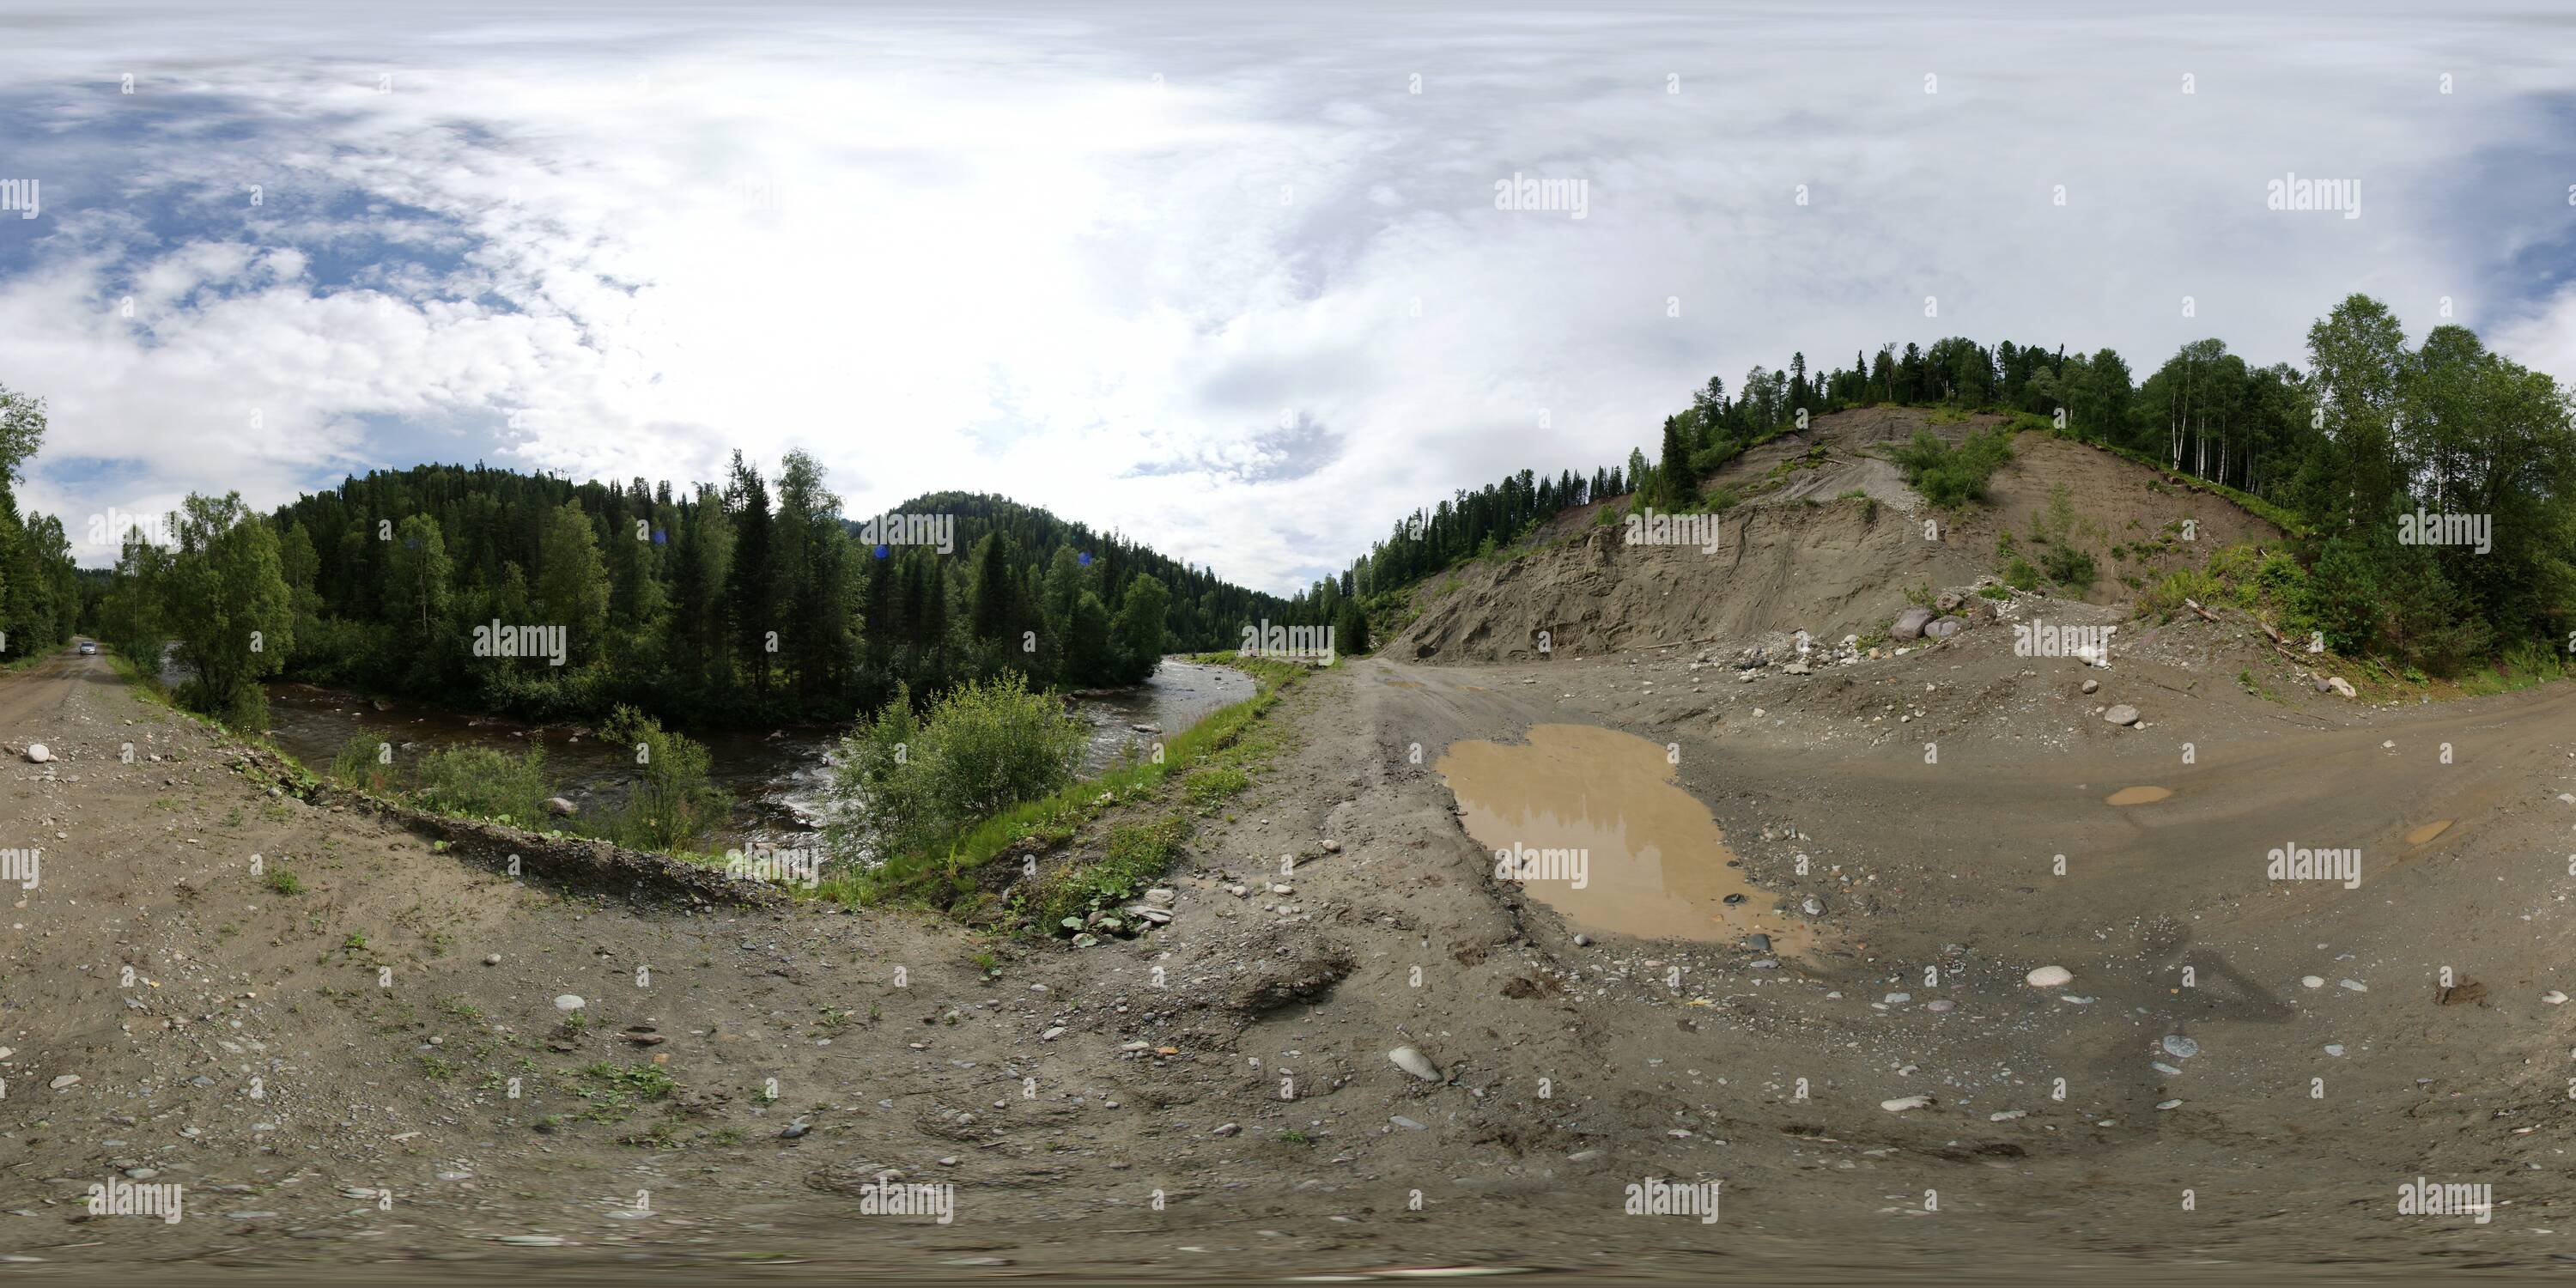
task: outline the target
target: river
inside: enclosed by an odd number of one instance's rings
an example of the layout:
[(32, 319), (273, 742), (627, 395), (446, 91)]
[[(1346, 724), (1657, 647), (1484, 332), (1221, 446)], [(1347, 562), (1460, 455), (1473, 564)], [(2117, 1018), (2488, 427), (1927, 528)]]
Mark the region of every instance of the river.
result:
[[(588, 814), (618, 806), (636, 776), (630, 748), (612, 745), (574, 725), (540, 725), (467, 714), (403, 699), (372, 700), (306, 683), (267, 684), (272, 742), (321, 774), (344, 745), (362, 735), (395, 743), (397, 760), (442, 746), (479, 745), (517, 753), (541, 739), (549, 783)], [(735, 802), (732, 817), (706, 844), (720, 850), (752, 844), (792, 845), (821, 824), (827, 804), (832, 752), (842, 730), (791, 727), (771, 730), (690, 731), (709, 751), (713, 778)], [(1084, 692), (1067, 698), (1068, 709), (1091, 727), (1083, 771), (1093, 774), (1113, 763), (1128, 746), (1179, 733), (1216, 710), (1254, 696), (1256, 684), (1248, 675), (1234, 669), (1166, 658), (1146, 684), (1132, 689)]]

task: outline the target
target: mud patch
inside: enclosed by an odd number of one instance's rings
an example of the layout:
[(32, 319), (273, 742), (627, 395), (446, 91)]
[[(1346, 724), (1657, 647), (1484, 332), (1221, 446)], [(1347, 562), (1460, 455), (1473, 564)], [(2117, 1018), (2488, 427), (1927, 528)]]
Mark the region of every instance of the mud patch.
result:
[(2411, 846), (2419, 846), (2428, 843), (2446, 832), (2452, 825), (2452, 820), (2445, 819), (2435, 821), (2415, 828), (2405, 834), (2405, 842)]
[(2158, 786), (2134, 786), (2118, 790), (2104, 799), (2106, 803), (2113, 806), (2126, 806), (2156, 802), (2170, 798), (2174, 794), (2172, 789)]
[(1705, 806), (1675, 782), (1663, 748), (1634, 735), (1592, 726), (1555, 724), (1534, 727), (1523, 745), (1465, 740), (1452, 745), (1435, 766), (1459, 801), (1466, 830), (1489, 851), (1519, 854), (1522, 889), (1562, 913), (1578, 928), (1650, 938), (1726, 942), (1748, 934), (1767, 934), (1777, 950), (1803, 956), (1813, 939), (1805, 922), (1769, 911), (1777, 896), (1757, 888), (1727, 862), (1733, 857)]

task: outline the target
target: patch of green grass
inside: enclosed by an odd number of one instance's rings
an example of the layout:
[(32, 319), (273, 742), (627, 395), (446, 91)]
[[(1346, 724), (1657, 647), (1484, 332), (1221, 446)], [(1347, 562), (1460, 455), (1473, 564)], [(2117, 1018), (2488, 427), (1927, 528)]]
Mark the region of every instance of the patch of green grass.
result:
[(283, 896), (295, 896), (305, 889), (296, 873), (282, 866), (270, 867), (261, 880), (263, 886), (274, 893)]
[(1061, 920), (1109, 907), (1134, 897), (1168, 871), (1188, 833), (1188, 824), (1176, 814), (1148, 822), (1121, 822), (1110, 827), (1100, 858), (1090, 862), (1069, 864), (1043, 876), (1019, 901), (1023, 917), (1033, 928), (1050, 933), (1060, 930)]
[(679, 1086), (664, 1067), (650, 1064), (626, 1065), (597, 1062), (576, 1071), (567, 1071), (566, 1089), (584, 1100), (590, 1108), (576, 1117), (595, 1122), (610, 1123), (622, 1121), (643, 1104), (667, 1100)]
[(1250, 784), (1250, 777), (1242, 768), (1231, 766), (1206, 766), (1191, 771), (1183, 779), (1185, 793), (1192, 804), (1205, 807), (1246, 790)]

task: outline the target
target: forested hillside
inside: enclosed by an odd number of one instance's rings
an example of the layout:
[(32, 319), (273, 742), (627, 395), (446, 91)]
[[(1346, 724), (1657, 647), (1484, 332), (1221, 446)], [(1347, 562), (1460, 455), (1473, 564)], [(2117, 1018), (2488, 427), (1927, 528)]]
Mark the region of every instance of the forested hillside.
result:
[[(1730, 498), (1701, 495), (1700, 480), (1747, 449), (1827, 412), (1887, 403), (2020, 413), (2052, 428), (2233, 490), (2293, 525), (2300, 579), (2286, 607), (2344, 649), (2443, 674), (2504, 654), (2566, 647), (2576, 634), (2576, 426), (2568, 393), (2551, 378), (2488, 349), (2468, 327), (2442, 324), (2410, 348), (2400, 322), (2382, 302), (2355, 294), (2309, 329), (2306, 367), (2252, 364), (2215, 338), (2187, 343), (2139, 384), (2125, 359), (2107, 347), (2089, 354), (2003, 340), (1990, 348), (1963, 337), (1855, 353), (1852, 368), (1811, 370), (1803, 352), (1779, 370), (1756, 365), (1733, 390), (1714, 376), (1663, 423), (1658, 460), (1632, 449), (1626, 467), (1545, 479), (1526, 471), (1412, 514), (1340, 576), (1298, 597), (1311, 613), (1337, 614), (1354, 599), (1381, 613), (1400, 612), (1401, 592), (1433, 573), (1511, 542), (1564, 508), (1627, 493), (1667, 513), (1725, 507)], [(2477, 540), (2426, 539), (2426, 520), (2439, 517)]]
[[(1244, 621), (1285, 614), (1285, 602), (1231, 585), (1138, 545), (997, 497), (945, 492), (915, 499), (897, 512), (932, 520), (946, 546), (872, 542), (843, 514), (817, 462), (792, 452), (772, 479), (738, 456), (726, 481), (676, 491), (669, 482), (583, 483), (498, 469), (435, 465), (372, 473), (282, 507), (260, 525), (274, 551), (246, 547), (228, 597), (240, 604), (272, 571), (290, 608), (239, 678), (275, 675), (429, 698), (453, 706), (545, 717), (600, 716), (622, 703), (695, 724), (845, 720), (881, 704), (901, 685), (924, 697), (963, 681), (1015, 671), (1037, 685), (1096, 686), (1138, 682), (1167, 650), (1232, 646)], [(181, 520), (179, 553), (130, 541), (102, 613), (111, 638), (137, 652), (181, 630), (189, 532), (213, 536), (229, 519)], [(561, 656), (478, 656), (477, 627), (561, 626)], [(234, 710), (246, 693), (204, 702)]]

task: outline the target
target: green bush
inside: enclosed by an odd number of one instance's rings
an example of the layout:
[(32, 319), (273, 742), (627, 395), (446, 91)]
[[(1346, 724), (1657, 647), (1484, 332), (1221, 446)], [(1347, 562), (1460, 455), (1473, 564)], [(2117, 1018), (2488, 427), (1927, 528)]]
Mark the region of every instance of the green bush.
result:
[(2041, 580), (2039, 571), (2023, 557), (2016, 554), (2008, 562), (2002, 575), (2004, 582), (2015, 590), (2027, 592), (2036, 590)]
[(631, 706), (619, 705), (601, 731), (604, 740), (630, 747), (642, 776), (611, 826), (617, 841), (636, 848), (670, 850), (691, 849), (728, 815), (730, 800), (710, 779), (710, 755), (702, 744), (669, 730)]
[(2052, 582), (2062, 587), (2074, 589), (2080, 594), (2089, 592), (2096, 579), (2095, 561), (2087, 554), (2069, 545), (2053, 544), (2041, 556), (2041, 568)]
[(841, 824), (835, 846), (847, 852), (866, 847), (881, 853), (940, 847), (979, 821), (1019, 802), (1046, 796), (1074, 780), (1088, 738), (1083, 723), (1066, 715), (1056, 697), (1029, 690), (1017, 674), (970, 683), (951, 689), (916, 724), (902, 689), (878, 719), (842, 745), (832, 790)]
[(385, 743), (382, 738), (370, 734), (351, 737), (335, 755), (328, 770), (329, 780), (342, 787), (381, 796), (390, 794), (397, 784), (394, 767), (383, 759)]
[(420, 759), (415, 792), (422, 806), (442, 812), (500, 820), (528, 827), (543, 814), (542, 801), (551, 793), (545, 782), (543, 747), (532, 744), (526, 752), (515, 756), (496, 749), (477, 746), (448, 747), (432, 751)]
[(1918, 429), (1910, 443), (1893, 451), (1893, 458), (1904, 471), (1908, 481), (1936, 507), (1950, 508), (1985, 499), (1986, 484), (1994, 472), (2011, 459), (2013, 431), (2003, 426), (1971, 434), (1955, 448), (1929, 429)]

